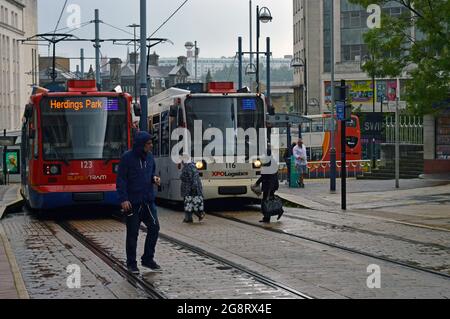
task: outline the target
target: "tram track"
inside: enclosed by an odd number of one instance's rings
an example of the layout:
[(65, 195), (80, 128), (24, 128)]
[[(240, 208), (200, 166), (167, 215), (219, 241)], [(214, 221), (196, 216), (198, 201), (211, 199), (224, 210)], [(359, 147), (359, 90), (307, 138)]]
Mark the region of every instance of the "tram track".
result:
[[(123, 277), (135, 287), (144, 291), (150, 298), (157, 299), (169, 299), (168, 295), (164, 292), (159, 291), (157, 287), (147, 281), (144, 276), (131, 274), (122, 262), (98, 244), (87, 235), (84, 228), (68, 221), (57, 221), (57, 225), (97, 256), (115, 271)], [(313, 297), (280, 283), (275, 281), (268, 277), (248, 269), (219, 256), (167, 235), (160, 233), (160, 239), (173, 245), (179, 249), (181, 248), (199, 257), (190, 257), (195, 258), (201, 257), (212, 261), (220, 265), (219, 272), (221, 267), (226, 271), (233, 271), (234, 273), (243, 274), (250, 278), (256, 283), (263, 286), (283, 294), (289, 298), (310, 299), (315, 299)], [(113, 216), (112, 220), (124, 225), (123, 219), (118, 216)], [(147, 232), (146, 226), (141, 226), (141, 231)], [(99, 220), (97, 225), (101, 228), (101, 221)]]
[[(288, 232), (284, 230), (276, 229), (261, 225), (248, 221), (243, 220), (236, 217), (226, 216), (220, 213), (211, 212), (207, 214), (220, 218), (246, 225), (254, 227), (275, 233), (280, 234), (294, 238), (300, 239), (322, 245), (354, 254), (361, 255), (388, 263), (407, 268), (416, 271), (423, 272), (447, 279), (450, 279), (450, 275), (446, 273), (441, 272), (414, 265), (401, 261), (390, 258), (377, 255), (337, 244), (317, 239)], [(344, 228), (331, 223), (321, 222), (319, 223), (336, 226), (342, 228)], [(367, 231), (377, 236), (385, 236), (382, 234), (374, 233)], [(353, 230), (366, 232), (365, 230), (361, 230), (356, 228), (352, 228)], [(294, 218), (285, 213), (284, 217)], [(317, 222), (313, 220), (304, 219), (310, 222)], [(425, 242), (420, 244), (426, 244)]]
[(157, 290), (154, 286), (139, 276), (132, 273), (128, 271), (125, 265), (116, 258), (107, 252), (93, 241), (87, 237), (68, 222), (64, 221), (60, 221), (55, 223), (98, 257), (135, 287), (141, 289), (147, 294), (150, 299), (168, 299), (165, 295)]
[[(299, 297), (303, 299), (315, 299), (315, 298), (297, 290), (287, 286), (259, 273), (253, 271), (249, 269), (231, 261), (217, 255), (195, 246), (160, 232), (159, 237), (167, 241), (190, 251), (193, 253), (215, 261), (221, 264), (223, 264), (236, 270), (242, 273), (249, 275), (257, 281), (272, 288), (279, 289), (293, 295)], [(123, 223), (123, 220), (118, 216), (114, 216), (114, 220), (118, 221)], [(145, 226), (141, 226), (141, 230), (147, 234), (147, 229)]]

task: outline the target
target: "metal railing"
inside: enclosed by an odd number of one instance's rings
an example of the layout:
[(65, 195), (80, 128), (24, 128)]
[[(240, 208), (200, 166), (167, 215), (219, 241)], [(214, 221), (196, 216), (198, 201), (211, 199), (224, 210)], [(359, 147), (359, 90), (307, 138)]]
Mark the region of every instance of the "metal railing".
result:
[[(399, 133), (400, 144), (404, 144), (423, 145), (423, 118), (416, 116), (400, 116), (400, 120)], [(395, 117), (394, 116), (386, 118), (385, 129), (385, 139), (386, 143), (395, 143)]]
[[(359, 175), (363, 175), (372, 171), (372, 160), (351, 160), (346, 162), (347, 173), (347, 177), (355, 177)], [(307, 178), (328, 178), (329, 176), (331, 162), (327, 161), (315, 161), (313, 162), (309, 162), (307, 166)], [(286, 164), (282, 163), (281, 162), (279, 170), (279, 177), (280, 181), (287, 180), (287, 169)], [(337, 161), (337, 178), (341, 177), (341, 172), (340, 168), (342, 167), (341, 161)]]

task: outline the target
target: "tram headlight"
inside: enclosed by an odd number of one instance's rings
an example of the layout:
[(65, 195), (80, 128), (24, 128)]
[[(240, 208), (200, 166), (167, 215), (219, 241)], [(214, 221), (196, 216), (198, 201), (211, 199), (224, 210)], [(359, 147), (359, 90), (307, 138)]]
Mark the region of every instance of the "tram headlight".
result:
[(115, 163), (112, 165), (113, 173), (118, 174), (119, 168), (119, 164), (117, 163)]
[(60, 165), (52, 164), (48, 164), (44, 165), (44, 173), (45, 175), (49, 175), (53, 176), (56, 175), (60, 175), (61, 173), (61, 167)]
[(254, 164), (252, 165), (254, 169), (258, 169), (262, 167), (262, 162), (260, 160), (256, 160), (252, 163)]
[(195, 165), (198, 170), (206, 170), (206, 168), (207, 166), (205, 161), (197, 161)]

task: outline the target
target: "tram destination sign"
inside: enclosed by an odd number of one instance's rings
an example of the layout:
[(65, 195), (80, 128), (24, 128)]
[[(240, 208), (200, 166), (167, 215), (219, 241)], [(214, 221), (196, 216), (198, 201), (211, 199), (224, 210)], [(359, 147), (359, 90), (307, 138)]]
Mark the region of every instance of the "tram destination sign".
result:
[(82, 111), (98, 110), (111, 111), (119, 111), (119, 102), (118, 98), (114, 97), (50, 97), (44, 101), (44, 106), (47, 111), (54, 112), (66, 110), (71, 111), (77, 112)]

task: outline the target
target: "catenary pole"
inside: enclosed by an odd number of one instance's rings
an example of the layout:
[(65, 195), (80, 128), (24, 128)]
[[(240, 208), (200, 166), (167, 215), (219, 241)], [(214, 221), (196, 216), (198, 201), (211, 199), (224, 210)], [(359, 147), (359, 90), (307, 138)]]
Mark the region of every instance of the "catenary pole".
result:
[(140, 103), (141, 107), (140, 128), (141, 131), (148, 131), (148, 123), (147, 119), (148, 115), (148, 93), (147, 72), (146, 68), (147, 62), (147, 57), (145, 48), (147, 44), (147, 12), (146, 0), (140, 0), (140, 56)]
[(330, 14), (331, 24), (331, 77), (331, 132), (332, 130), (330, 145), (330, 192), (332, 193), (336, 192), (336, 160), (335, 137), (335, 113), (335, 93), (334, 88), (335, 72), (335, 68), (334, 43), (334, 0), (331, 0), (331, 12)]

